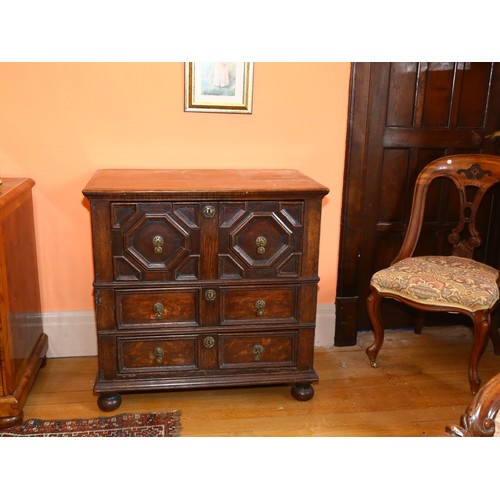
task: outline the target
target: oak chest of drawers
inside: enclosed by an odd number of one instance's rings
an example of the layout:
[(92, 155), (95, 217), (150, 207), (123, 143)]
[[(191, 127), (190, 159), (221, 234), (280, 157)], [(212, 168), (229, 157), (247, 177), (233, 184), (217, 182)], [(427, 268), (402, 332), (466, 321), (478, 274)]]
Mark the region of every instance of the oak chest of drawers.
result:
[(313, 397), (312, 383), (318, 379), (313, 367), (321, 207), (328, 188), (295, 170), (98, 170), (82, 192), (90, 202), (95, 279), (94, 285), (99, 367), (94, 390), (99, 394), (98, 405), (102, 410), (111, 411), (120, 405), (122, 392), (276, 384), (292, 384), (292, 396), (301, 401)]

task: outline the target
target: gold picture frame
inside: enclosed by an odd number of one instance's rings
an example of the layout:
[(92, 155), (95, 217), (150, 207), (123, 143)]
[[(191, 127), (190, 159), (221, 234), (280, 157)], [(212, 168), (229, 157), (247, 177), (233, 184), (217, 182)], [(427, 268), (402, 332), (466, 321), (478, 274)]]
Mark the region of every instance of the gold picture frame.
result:
[(251, 114), (253, 97), (253, 63), (224, 62), (218, 63), (212, 62), (200, 63), (190, 62), (185, 64), (185, 111), (196, 112), (236, 113)]

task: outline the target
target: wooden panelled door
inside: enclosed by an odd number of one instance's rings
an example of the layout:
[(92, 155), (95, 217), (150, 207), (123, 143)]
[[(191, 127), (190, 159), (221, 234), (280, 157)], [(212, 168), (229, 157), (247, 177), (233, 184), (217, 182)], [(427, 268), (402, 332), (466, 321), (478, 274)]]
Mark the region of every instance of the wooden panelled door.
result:
[[(336, 311), (335, 346), (355, 345), (358, 331), (371, 330), (366, 308), (370, 278), (374, 272), (389, 265), (400, 247), (409, 217), (415, 180), (423, 166), (432, 160), (445, 155), (464, 153), (500, 154), (500, 63), (477, 62), (471, 63), (352, 63), (350, 101), (343, 197)], [(447, 234), (457, 218), (445, 181), (433, 189), (433, 204), (426, 215), (423, 237), (415, 254), (447, 252)], [(488, 236), (487, 250), (480, 258), (491, 265), (498, 266), (500, 258), (500, 230), (497, 220), (500, 213), (500, 193), (495, 192), (489, 201), (489, 208), (481, 217)], [(396, 301), (388, 300), (383, 303), (382, 314), (385, 328), (414, 327), (415, 312)], [(441, 324), (449, 320), (436, 314), (426, 318), (426, 324)], [(455, 324), (463, 320), (454, 318)]]

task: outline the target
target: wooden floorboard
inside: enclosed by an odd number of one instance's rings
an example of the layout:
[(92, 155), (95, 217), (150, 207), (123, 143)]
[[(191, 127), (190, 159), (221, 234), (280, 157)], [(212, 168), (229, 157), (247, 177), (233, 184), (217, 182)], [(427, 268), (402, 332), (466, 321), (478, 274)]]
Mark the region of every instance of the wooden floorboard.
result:
[[(320, 379), (314, 386), (316, 395), (309, 402), (298, 402), (291, 396), (289, 387), (281, 386), (159, 392), (123, 395), (123, 402), (119, 409), (111, 413), (99, 411), (93, 389), (98, 359), (94, 357), (49, 359), (38, 375), (24, 409), (24, 418), (58, 419), (81, 418), (130, 412), (181, 410), (182, 436), (212, 437), (235, 436), (320, 436), (375, 437), (444, 436), (446, 424), (457, 423), (471, 399), (467, 376), (467, 363), (471, 342), (470, 329), (463, 327), (442, 329), (433, 327), (416, 336), (412, 331), (389, 331), (378, 359), (380, 367), (373, 369), (363, 350), (373, 341), (371, 332), (358, 334), (358, 345), (349, 347), (318, 348), (315, 353), (315, 367)], [(500, 356), (495, 356), (489, 344), (480, 363), (480, 376), (484, 382), (500, 370)]]

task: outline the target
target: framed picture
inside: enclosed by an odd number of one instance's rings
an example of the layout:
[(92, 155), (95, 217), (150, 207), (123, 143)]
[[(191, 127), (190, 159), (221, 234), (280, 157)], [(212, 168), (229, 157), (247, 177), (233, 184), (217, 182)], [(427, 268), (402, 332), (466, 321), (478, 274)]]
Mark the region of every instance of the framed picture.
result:
[(252, 114), (253, 72), (253, 63), (223, 62), (190, 62), (185, 64), (185, 111), (198, 112), (241, 113)]

